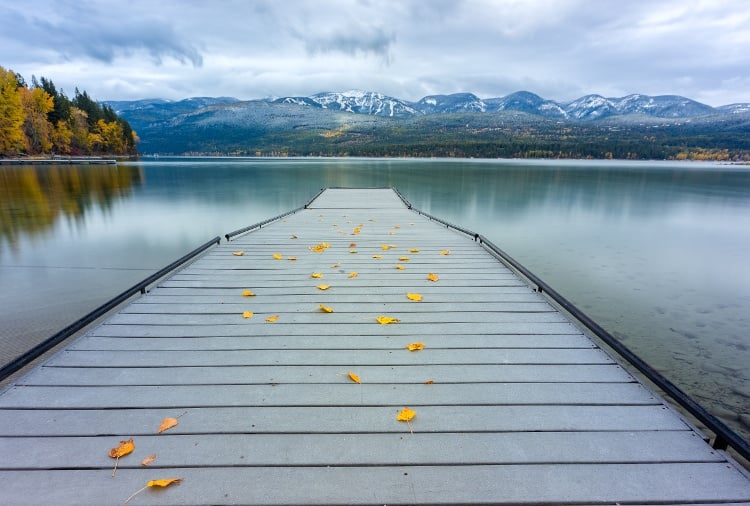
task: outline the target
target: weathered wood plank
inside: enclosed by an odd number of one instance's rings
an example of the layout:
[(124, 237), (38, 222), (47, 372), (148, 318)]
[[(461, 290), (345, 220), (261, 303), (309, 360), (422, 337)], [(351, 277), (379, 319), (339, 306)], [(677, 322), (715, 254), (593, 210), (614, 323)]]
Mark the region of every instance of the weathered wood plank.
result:
[[(291, 383), (340, 383), (346, 379), (340, 366), (316, 366), (247, 366), (225, 367), (182, 367), (112, 368), (105, 366), (97, 367), (75, 368), (47, 366), (38, 368), (18, 381), (19, 385), (64, 385), (83, 386), (110, 385), (114, 386), (131, 385), (252, 384)], [(604, 365), (485, 365), (437, 365), (383, 366), (365, 365), (357, 369), (358, 374), (369, 383), (392, 383), (396, 377), (401, 384), (422, 384), (430, 379), (438, 384), (444, 383), (533, 382), (578, 382), (597, 383), (634, 382), (633, 378), (619, 366), (613, 363)]]
[[(277, 314), (283, 314), (283, 319), (274, 322), (274, 326), (307, 325), (323, 325), (370, 326), (379, 325), (374, 319), (383, 312), (374, 312), (368, 315), (360, 313), (342, 313), (335, 310), (332, 314), (323, 312), (317, 307), (308, 308), (307, 312), (285, 312), (283, 306), (274, 311), (270, 311), (266, 313), (256, 312), (252, 318), (244, 318), (242, 312), (231, 314), (194, 313), (178, 314), (119, 313), (110, 318), (109, 323), (113, 325), (188, 325), (192, 326), (239, 325), (250, 327), (258, 325), (266, 325), (265, 318)], [(567, 323), (566, 318), (558, 312), (518, 312), (514, 313), (492, 312), (447, 311), (437, 312), (406, 312), (398, 311), (387, 315), (399, 319), (402, 324), (416, 325), (421, 324), (435, 325), (444, 324), (480, 323), (484, 325), (507, 323)], [(254, 305), (250, 302), (245, 305), (245, 310), (252, 310)], [(408, 306), (415, 309), (419, 307), (417, 303), (413, 303)], [(327, 302), (323, 296), (321, 302)]]
[[(205, 288), (201, 289), (156, 287), (144, 298), (171, 297), (184, 297), (201, 298), (214, 297), (210, 302), (218, 299), (228, 301), (230, 297), (243, 301), (248, 300), (242, 297), (243, 289), (250, 289), (257, 294), (252, 300), (262, 300), (269, 302), (289, 301), (293, 297), (297, 302), (318, 301), (321, 295), (319, 290), (306, 287), (299, 290), (287, 290), (283, 288), (256, 288), (252, 283), (248, 283), (241, 288)], [(436, 300), (454, 300), (459, 299), (466, 302), (525, 301), (538, 297), (528, 286), (496, 287), (491, 290), (478, 291), (467, 287), (452, 287), (449, 292), (437, 286), (421, 286), (417, 292)], [(392, 302), (394, 296), (403, 296), (407, 290), (386, 287), (370, 288), (365, 292), (355, 286), (338, 285), (336, 289), (326, 294), (326, 300), (334, 301), (365, 302)]]
[[(542, 302), (468, 303), (460, 301), (450, 302), (431, 302), (423, 300), (420, 304), (404, 305), (402, 301), (386, 303), (373, 303), (369, 302), (355, 303), (348, 302), (343, 297), (335, 305), (337, 314), (353, 313), (357, 314), (390, 313), (398, 311), (404, 313), (482, 312), (493, 313), (527, 313), (556, 312), (550, 305)], [(319, 307), (308, 302), (265, 302), (263, 298), (256, 300), (245, 299), (241, 302), (230, 302), (216, 301), (212, 303), (137, 303), (131, 304), (122, 310), (120, 314), (231, 314), (235, 316), (242, 313), (251, 305), (258, 314), (299, 313), (318, 311)], [(326, 300), (326, 304), (333, 304), (333, 301)]]
[(171, 337), (242, 336), (309, 335), (313, 334), (323, 336), (334, 335), (363, 336), (430, 336), (438, 332), (444, 335), (470, 334), (507, 335), (580, 334), (580, 330), (567, 322), (513, 322), (488, 324), (482, 323), (443, 323), (438, 326), (434, 324), (418, 324), (401, 322), (395, 325), (364, 324), (358, 325), (347, 323), (339, 325), (317, 325), (313, 331), (310, 325), (303, 326), (278, 322), (270, 325), (261, 320), (256, 324), (216, 325), (193, 326), (189, 325), (150, 325), (138, 324), (122, 325), (104, 324), (92, 331), (92, 335), (127, 337), (131, 336), (152, 337)]
[[(140, 409), (76, 410), (25, 409), (21, 410), (0, 409), (4, 422), (0, 427), (0, 436), (93, 436), (133, 437), (153, 434), (163, 418), (181, 416), (179, 426), (169, 430), (169, 434), (286, 433), (314, 434), (319, 433), (395, 433), (409, 435), (409, 428), (395, 418), (401, 406), (359, 407), (226, 407), (194, 408), (186, 409), (144, 407)], [(544, 405), (470, 406), (419, 406), (417, 416), (410, 422), (415, 433), (475, 432), (648, 431), (688, 430), (688, 426), (670, 409), (659, 405), (595, 406), (583, 405)], [(165, 389), (164, 396), (168, 397), (169, 389)]]
[(340, 373), (342, 383), (321, 385), (305, 384), (217, 385), (172, 385), (167, 390), (162, 386), (83, 386), (79, 387), (29, 386), (11, 388), (0, 400), (0, 406), (4, 408), (87, 409), (142, 408), (158, 405), (165, 408), (176, 408), (242, 406), (364, 406), (489, 405), (633, 405), (638, 404), (647, 405), (661, 402), (637, 383), (559, 383), (551, 384), (529, 383), (439, 384), (366, 384), (355, 384), (345, 378), (346, 368)]
[[(200, 289), (205, 288), (229, 288), (242, 289), (250, 282), (259, 287), (264, 286), (269, 287), (278, 286), (278, 282), (257, 280), (251, 276), (245, 277), (237, 276), (233, 279), (199, 280), (169, 280), (162, 282), (159, 286), (171, 288), (179, 287)], [(449, 290), (455, 287), (463, 287), (477, 290), (487, 287), (502, 287), (525, 286), (518, 278), (510, 278), (499, 280), (462, 280), (458, 279), (444, 281), (441, 277), (440, 283), (442, 290)], [(346, 288), (355, 288), (359, 290), (380, 287), (407, 287), (414, 291), (423, 286), (430, 286), (425, 278), (419, 285), (407, 280), (401, 280), (396, 277), (387, 279), (371, 279), (364, 282), (357, 280), (342, 280), (338, 283), (347, 283)], [(293, 283), (286, 284), (284, 288), (294, 293), (293, 290), (307, 289), (305, 293), (314, 293), (318, 284), (325, 284), (325, 282), (301, 279)]]
[(96, 367), (106, 363), (109, 367), (220, 366), (267, 365), (335, 365), (345, 367), (368, 365), (465, 364), (608, 364), (614, 361), (599, 349), (491, 349), (485, 350), (469, 349), (459, 350), (427, 348), (418, 352), (407, 351), (402, 345), (390, 350), (237, 350), (230, 353), (222, 351), (167, 351), (155, 353), (147, 351), (82, 351), (66, 350), (52, 357), (47, 363), (59, 367)]
[[(139, 453), (158, 455), (150, 469), (193, 467), (304, 466), (378, 466), (491, 464), (514, 465), (522, 464), (615, 463), (719, 462), (724, 459), (721, 455), (710, 450), (696, 434), (688, 431), (661, 431), (657, 432), (584, 432), (435, 434), (418, 432), (405, 437), (401, 434), (286, 434), (282, 437), (269, 434), (220, 434), (186, 435), (165, 433), (161, 435), (139, 436), (136, 443)], [(48, 468), (71, 469), (111, 469), (112, 461), (103, 450), (118, 443), (110, 437), (54, 437), (38, 438), (0, 438), (0, 469), (9, 470), (33, 469), (43, 460)], [(119, 470), (140, 467), (140, 458), (126, 457), (119, 462)]]
[[(88, 335), (77, 340), (67, 348), (71, 350), (126, 351), (212, 350), (217, 351), (307, 349), (387, 349), (400, 348), (407, 339), (396, 340), (388, 336), (363, 340), (360, 336), (274, 336), (272, 340), (264, 336), (220, 337), (207, 337), (125, 338)], [(525, 336), (457, 335), (447, 336), (441, 334), (428, 337), (431, 349), (455, 349), (470, 348), (481, 349), (504, 348), (594, 348), (593, 342), (581, 334)]]
[[(698, 501), (712, 502), (747, 501), (747, 479), (736, 470), (727, 468), (723, 463), (674, 463), (670, 464), (559, 464), (442, 466), (344, 467), (164, 468), (162, 475), (184, 477), (181, 484), (162, 491), (147, 490), (129, 504), (264, 504), (271, 505), (306, 504), (313, 498), (318, 504), (448, 504), (489, 503), (501, 505), (536, 504), (566, 504), (659, 503), (683, 504)], [(0, 481), (7, 484), (3, 493), (12, 504), (69, 504), (88, 503), (120, 505), (130, 495), (153, 477), (153, 471), (146, 469), (123, 469), (116, 480), (111, 479), (111, 470), (91, 471), (1, 471)]]

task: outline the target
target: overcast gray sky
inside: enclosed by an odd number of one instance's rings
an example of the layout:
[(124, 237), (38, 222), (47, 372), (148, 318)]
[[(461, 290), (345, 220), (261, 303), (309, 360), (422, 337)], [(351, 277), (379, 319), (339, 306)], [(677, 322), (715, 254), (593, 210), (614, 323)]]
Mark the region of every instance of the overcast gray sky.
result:
[(750, 0), (193, 0), (0, 0), (0, 66), (14, 70), (30, 81), (32, 75), (45, 76), (71, 96), (76, 85), (98, 100), (126, 100), (144, 98), (180, 99), (195, 96), (230, 96), (247, 99), (361, 89), (415, 101), (428, 94), (472, 92), (483, 98), (498, 97), (523, 89), (561, 102), (592, 93), (615, 97), (634, 93), (683, 95), (714, 106), (750, 101)]

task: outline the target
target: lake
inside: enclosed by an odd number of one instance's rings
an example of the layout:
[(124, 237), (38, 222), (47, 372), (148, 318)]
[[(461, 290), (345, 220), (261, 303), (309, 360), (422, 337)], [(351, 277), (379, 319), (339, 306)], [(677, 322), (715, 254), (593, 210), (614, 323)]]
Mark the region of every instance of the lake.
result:
[(181, 158), (123, 162), (116, 166), (0, 166), (0, 359), (3, 363), (210, 238), (265, 219), (304, 204), (323, 187), (391, 186), (398, 188), (414, 207), (485, 235), (578, 306), (676, 384), (748, 438), (750, 428), (750, 167), (703, 163), (597, 161), (294, 159)]

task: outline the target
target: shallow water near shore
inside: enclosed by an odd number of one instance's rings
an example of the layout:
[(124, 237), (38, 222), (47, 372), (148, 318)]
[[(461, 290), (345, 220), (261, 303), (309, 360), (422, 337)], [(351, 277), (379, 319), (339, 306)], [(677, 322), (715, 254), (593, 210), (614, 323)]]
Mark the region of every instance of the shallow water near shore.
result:
[(599, 161), (397, 160), (341, 159), (218, 159), (163, 159), (121, 163), (117, 166), (17, 166), (0, 168), (0, 334), (0, 362), (4, 362), (57, 331), (100, 304), (210, 238), (268, 218), (303, 204), (324, 187), (396, 187), (417, 208), (485, 235), (578, 306), (666, 376), (748, 438), (750, 434), (750, 212), (750, 167), (691, 163)]

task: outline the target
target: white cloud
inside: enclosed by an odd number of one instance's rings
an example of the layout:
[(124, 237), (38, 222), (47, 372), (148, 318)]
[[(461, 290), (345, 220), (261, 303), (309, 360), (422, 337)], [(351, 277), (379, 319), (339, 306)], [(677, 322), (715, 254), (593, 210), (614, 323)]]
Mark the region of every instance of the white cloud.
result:
[(75, 85), (99, 99), (131, 99), (157, 96), (174, 99), (203, 95), (255, 98), (271, 95), (305, 95), (326, 90), (367, 89), (414, 100), (426, 94), (470, 91), (487, 98), (525, 89), (553, 99), (566, 100), (588, 93), (614, 95), (638, 92), (650, 94), (678, 93), (717, 105), (733, 102), (750, 102), (750, 88), (740, 85), (750, 79), (750, 11), (743, 0), (706, 1), (702, 0), (566, 0), (316, 0), (256, 1), (226, 0), (215, 2), (166, 0), (156, 3), (147, 0), (82, 2), (77, 0), (29, 0), (23, 4), (4, 3), (0, 9), (0, 64), (27, 77), (45, 75), (69, 93)]

